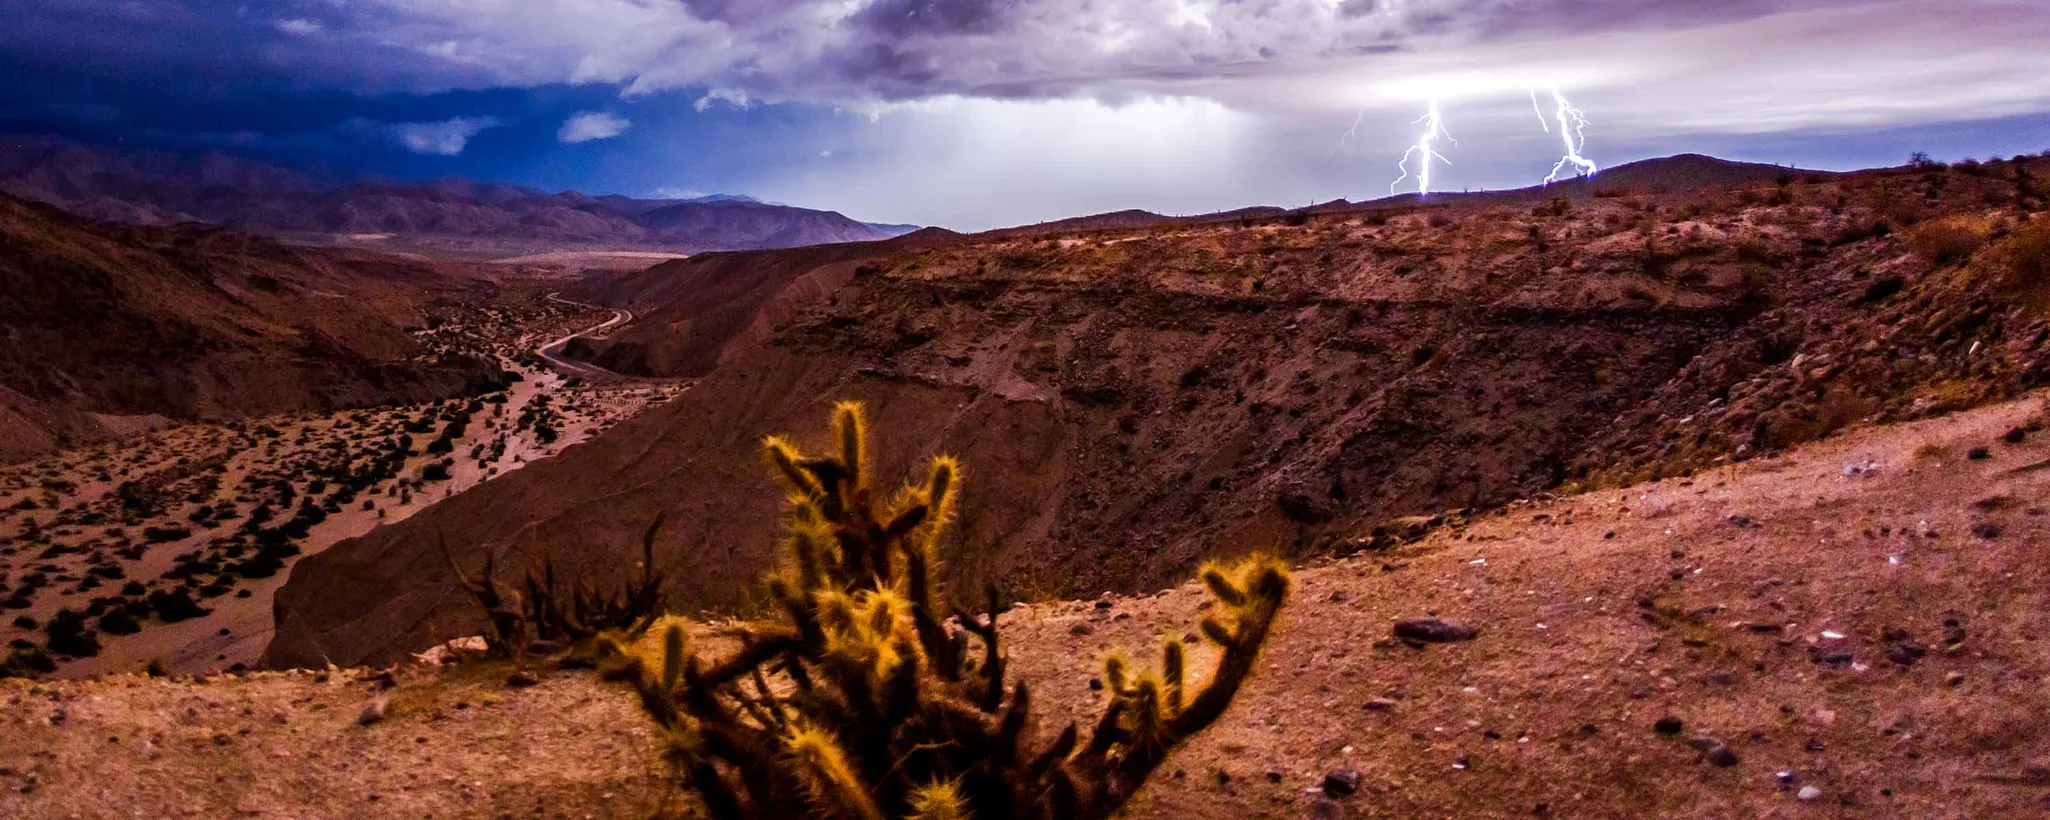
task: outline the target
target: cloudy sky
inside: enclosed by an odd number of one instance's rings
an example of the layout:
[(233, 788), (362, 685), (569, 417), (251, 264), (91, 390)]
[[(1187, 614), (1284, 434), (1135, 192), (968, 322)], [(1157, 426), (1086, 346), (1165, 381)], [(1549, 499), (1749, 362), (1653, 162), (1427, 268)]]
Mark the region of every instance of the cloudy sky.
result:
[(416, 178), (451, 175), (634, 196), (734, 193), (841, 211), (861, 219), (977, 229), (1131, 207), (1174, 213), (1387, 196), (1434, 100), (1448, 133), (1431, 176), (1435, 190), (1516, 187), (1542, 181), (1562, 155), (1554, 89), (1586, 115), (1584, 155), (1603, 166), (1680, 151), (1835, 169), (1898, 163), (1915, 149), (1950, 158), (2050, 151), (2050, 0), (609, 0), (10, 0), (0, 42), (0, 129), (242, 153), (358, 175)]

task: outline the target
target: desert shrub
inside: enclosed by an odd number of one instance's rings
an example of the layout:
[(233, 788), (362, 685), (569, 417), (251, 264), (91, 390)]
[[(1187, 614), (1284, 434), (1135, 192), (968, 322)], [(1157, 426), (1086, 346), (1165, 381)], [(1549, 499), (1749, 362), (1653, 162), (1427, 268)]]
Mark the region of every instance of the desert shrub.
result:
[(61, 608), (44, 627), (49, 636), (46, 645), (49, 653), (76, 657), (92, 657), (98, 655), (101, 647), (96, 634), (88, 627), (85, 613)]
[(492, 632), (485, 636), (487, 649), (493, 655), (523, 658), (530, 638), (575, 645), (615, 630), (635, 635), (648, 629), (662, 612), (667, 574), (656, 567), (654, 540), (663, 522), (659, 515), (641, 536), (642, 558), (635, 577), (617, 590), (605, 591), (579, 573), (559, 583), (552, 556), (544, 556), (539, 572), (530, 572), (520, 586), (510, 586), (497, 580), (497, 554), (488, 553), (480, 574), (473, 581), (441, 540), (439, 546), (458, 582), (480, 603), (491, 623)]
[(179, 588), (170, 591), (158, 590), (150, 592), (146, 600), (159, 619), (166, 623), (172, 623), (208, 615), (211, 611), (200, 606), (187, 589)]
[(55, 672), (57, 668), (55, 661), (45, 652), (37, 647), (25, 649), (13, 649), (4, 660), (0, 660), (0, 679), (13, 677), (30, 678)]
[(871, 480), (860, 406), (844, 403), (835, 410), (835, 456), (806, 457), (781, 437), (764, 442), (768, 457), (788, 487), (786, 565), (767, 583), (776, 616), (737, 630), (738, 648), (708, 664), (681, 623), (605, 641), (605, 677), (629, 684), (666, 739), (666, 755), (714, 818), (1106, 818), (1128, 799), (1176, 746), (1218, 720), (1252, 670), (1289, 590), (1288, 573), (1275, 559), (1255, 558), (1233, 566), (1207, 565), (1201, 575), (1218, 602), (1199, 629), (1220, 650), (1216, 669), (1200, 690), (1187, 683), (1187, 651), (1179, 639), (1165, 640), (1158, 670), (1140, 672), (1121, 656), (1107, 659), (1103, 678), (1111, 703), (1086, 734), (1071, 722), (1048, 741), (1034, 737), (1031, 692), (1023, 681), (1007, 687), (997, 624), (998, 592), (990, 586), (984, 615), (956, 612), (937, 581), (937, 544), (958, 496), (960, 468), (951, 457), (935, 457), (922, 480), (888, 495)]
[(1442, 228), (1450, 226), (1454, 221), (1452, 217), (1442, 211), (1432, 211), (1427, 217), (1426, 221), (1429, 226), (1435, 228)]
[(2015, 230), (2006, 243), (2011, 271), (2019, 282), (2034, 285), (2041, 285), (2046, 277), (2050, 277), (2050, 219), (2038, 218)]
[(146, 540), (152, 543), (163, 543), (182, 540), (191, 536), (191, 530), (181, 526), (173, 525), (162, 527), (153, 526), (145, 527), (143, 532)]
[(1916, 254), (1937, 265), (1957, 264), (1967, 259), (1987, 241), (1988, 228), (1978, 220), (1961, 216), (1951, 216), (1931, 220), (1917, 225), (1907, 233), (1907, 244)]

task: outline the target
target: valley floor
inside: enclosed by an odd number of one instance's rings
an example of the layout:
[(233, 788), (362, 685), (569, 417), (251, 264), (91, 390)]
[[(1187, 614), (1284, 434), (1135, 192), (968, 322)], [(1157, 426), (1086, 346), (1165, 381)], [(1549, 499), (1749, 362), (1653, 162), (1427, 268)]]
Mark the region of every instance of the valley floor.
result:
[[(22, 650), (41, 644), (59, 611), (83, 612), (95, 630), (96, 653), (74, 659), (52, 644), (60, 674), (72, 677), (140, 669), (153, 662), (176, 673), (216, 672), (254, 665), (273, 635), (272, 599), (294, 557), (252, 570), (244, 526), (262, 526), (251, 518), (261, 508), (273, 526), (295, 516), (295, 503), (323, 511), (291, 544), (295, 554), (313, 554), (559, 452), (684, 389), (681, 383), (622, 381), (585, 365), (572, 376), (549, 368), (514, 364), (513, 357), (572, 330), (554, 326), (582, 314), (535, 318), (535, 329), (490, 351), (522, 377), (504, 390), (481, 398), (255, 419), (229, 424), (191, 424), (0, 469), (0, 525), (12, 527), (12, 537), (0, 538), (0, 582), (13, 581), (16, 587), (0, 597), (0, 637)], [(435, 344), (461, 349), (491, 343), (487, 331), (452, 323), (433, 331)], [(152, 614), (146, 595), (183, 590), (198, 607), (189, 618)], [(105, 614), (128, 607), (137, 610), (130, 630), (108, 627)], [(380, 476), (371, 467), (392, 457), (396, 465)]]
[[(2050, 442), (2042, 395), (1943, 418), (1852, 432), (1779, 457), (1639, 486), (1517, 504), (1399, 548), (1301, 567), (1284, 630), (1225, 720), (1169, 760), (1128, 814), (1195, 820), (1253, 817), (2039, 817), (2050, 811), (2050, 706), (2041, 693), (2050, 665), (2050, 563), (2043, 560)], [(0, 681), (0, 817), (645, 817), (661, 795), (650, 733), (629, 697), (576, 672), (557, 672), (534, 688), (504, 688), (504, 666), (402, 667), (388, 691), (367, 671), (263, 673), (192, 680), (120, 676), (84, 681)], [(1139, 652), (1192, 629), (1205, 595), (1193, 584), (1146, 596), (1026, 606), (1003, 616), (1015, 673), (1033, 682), (1041, 718), (1091, 720), (1101, 700), (1088, 684), (1104, 651)], [(1456, 619), (1480, 630), (1476, 640), (1417, 648), (1389, 639), (1396, 618)], [(1361, 793), (1330, 803), (1315, 791), (1327, 772), (1344, 766), (1364, 772)], [(366, 702), (389, 699), (384, 720), (358, 725)]]

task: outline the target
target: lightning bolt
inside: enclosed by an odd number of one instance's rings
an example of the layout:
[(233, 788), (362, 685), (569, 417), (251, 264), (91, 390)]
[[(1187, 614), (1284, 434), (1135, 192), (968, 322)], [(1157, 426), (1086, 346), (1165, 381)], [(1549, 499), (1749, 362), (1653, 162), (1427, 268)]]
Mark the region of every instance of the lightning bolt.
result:
[[(1587, 122), (1583, 112), (1573, 106), (1555, 86), (1550, 91), (1555, 104), (1554, 117), (1559, 126), (1565, 153), (1543, 182), (1547, 185), (1558, 180), (1561, 174), (1569, 165), (1574, 167), (1576, 176), (1593, 176), (1598, 169), (1595, 163), (1581, 155), (1584, 145), (1584, 132)], [(1535, 90), (1531, 89), (1534, 109), (1537, 105)], [(1540, 110), (1541, 124), (1544, 119)]]
[[(1458, 141), (1452, 138), (1444, 127), (1437, 101), (1433, 99), (1429, 104), (1426, 114), (1411, 123), (1425, 125), (1425, 130), (1416, 143), (1408, 148), (1399, 164), (1404, 174), (1391, 184), (1391, 196), (1400, 184), (1414, 175), (1418, 181), (1418, 193), (1422, 198), (1429, 195), (1431, 160), (1434, 158), (1449, 165), (1450, 161), (1432, 147), (1438, 139), (1446, 139), (1456, 146)], [(1413, 173), (1408, 164), (1413, 157), (1420, 163)]]
[(1356, 116), (1355, 121), (1341, 136), (1331, 152), (1327, 153), (1326, 159), (1330, 159), (1346, 147), (1347, 143), (1356, 137), (1358, 128), (1363, 121), (1364, 111), (1360, 111)]

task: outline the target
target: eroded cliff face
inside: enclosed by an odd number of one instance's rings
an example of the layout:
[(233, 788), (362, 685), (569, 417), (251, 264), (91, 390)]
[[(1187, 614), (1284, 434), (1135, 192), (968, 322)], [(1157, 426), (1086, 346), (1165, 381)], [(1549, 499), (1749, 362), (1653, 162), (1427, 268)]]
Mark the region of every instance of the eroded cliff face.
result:
[[(969, 466), (960, 533), (947, 569), (959, 584), (997, 579), (1012, 596), (1070, 596), (1168, 585), (1206, 556), (1277, 544), (1294, 554), (1362, 549), (1412, 525), (1405, 517), (1489, 506), (1573, 483), (1618, 481), (1754, 455), (1827, 434), (1881, 409), (1901, 417), (2011, 394), (2041, 380), (2042, 327), (2031, 298), (1983, 271), (2030, 216), (2012, 207), (2021, 184), (2001, 175), (1958, 177), (1918, 205), (1917, 220), (1947, 211), (1978, 222), (1987, 248), (1964, 264), (1913, 254), (1899, 235), (1875, 228), (1922, 175), (1830, 179), (1713, 196), (1609, 197), (1553, 206), (1359, 214), (916, 246), (857, 263), (839, 284), (781, 323), (751, 313), (764, 338), (730, 337), (703, 379), (683, 397), (566, 454), (300, 563), (280, 597), (272, 665), (377, 662), (477, 628), (476, 607), (451, 584), (437, 538), (469, 567), (496, 551), (516, 571), (550, 550), (569, 568), (615, 579), (629, 573), (642, 527), (664, 513), (658, 552), (676, 568), (673, 603), (680, 608), (741, 606), (775, 550), (775, 495), (756, 451), (763, 434), (820, 431), (832, 400), (860, 398), (873, 409), (885, 475), (935, 451), (956, 452)], [(779, 263), (763, 267), (762, 290), (781, 294), (802, 275)]]

